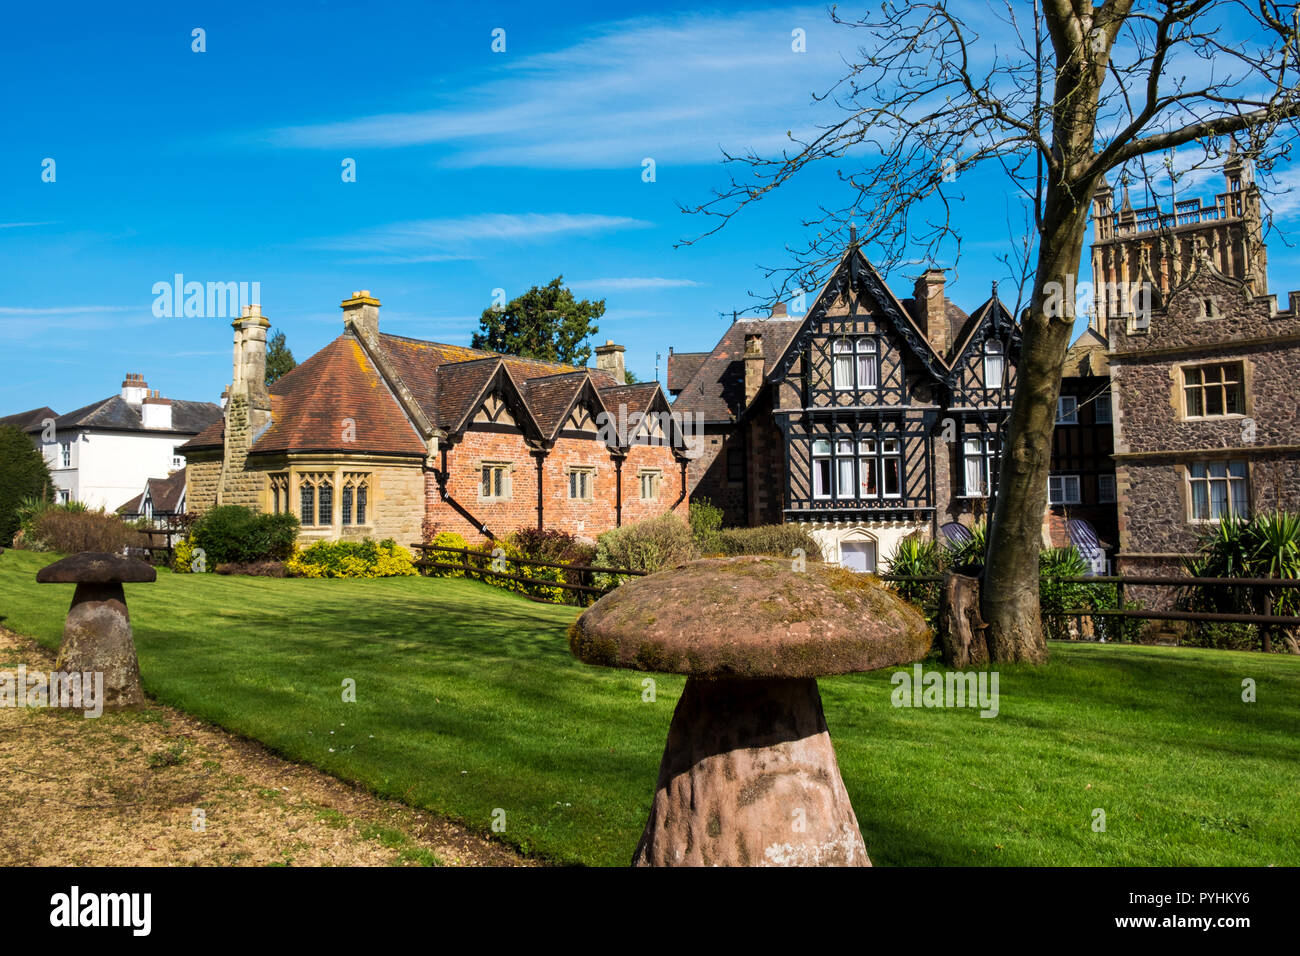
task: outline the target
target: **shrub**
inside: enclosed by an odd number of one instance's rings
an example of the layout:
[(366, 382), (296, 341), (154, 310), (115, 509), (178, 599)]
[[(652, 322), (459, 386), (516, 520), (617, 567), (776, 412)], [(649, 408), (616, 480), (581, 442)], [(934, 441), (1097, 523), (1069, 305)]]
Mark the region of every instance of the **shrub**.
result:
[[(690, 527), (675, 514), (666, 513), (661, 516), (607, 531), (597, 539), (596, 565), (654, 572), (666, 567), (672, 567), (694, 559), (698, 554)], [(622, 577), (613, 575), (600, 575), (597, 584), (603, 586), (622, 582)]]
[(193, 544), (187, 537), (176, 542), (173, 552), (172, 570), (177, 573), (192, 573), (195, 569), (193, 565), (195, 556)]
[(796, 551), (802, 551), (807, 561), (822, 561), (821, 546), (806, 528), (792, 524), (773, 524), (746, 528), (734, 528), (718, 532), (714, 539), (714, 551), (727, 556), (750, 555), (767, 555), (785, 558), (793, 558)]
[(1094, 606), (1093, 587), (1087, 584), (1063, 582), (1059, 578), (1082, 577), (1091, 569), (1088, 564), (1073, 546), (1042, 550), (1039, 554), (1039, 568), (1040, 614), (1045, 637), (1058, 640), (1068, 637), (1069, 619), (1058, 614), (1068, 609), (1090, 608)]
[(40, 550), (49, 550), (69, 554), (85, 551), (120, 553), (128, 548), (145, 546), (147, 540), (118, 516), (104, 511), (90, 511), (82, 507), (69, 508), (58, 505), (42, 510), (32, 523), (31, 539)]
[(969, 540), (958, 543), (949, 543), (944, 546), (947, 553), (947, 561), (952, 570), (965, 574), (975, 576), (982, 575), (987, 549), (987, 521), (977, 521), (969, 529), (972, 536)]
[[(509, 540), (496, 540), (478, 545), (471, 549), (480, 553), (483, 557), (471, 558), (471, 563), (486, 570), (498, 571), (532, 579), (538, 582), (564, 582), (566, 573), (563, 569), (516, 564), (513, 560), (528, 557)], [(564, 588), (547, 587), (545, 583), (528, 583), (491, 574), (478, 576), (483, 582), (502, 589), (561, 604), (568, 592)], [(468, 576), (475, 577), (472, 571)]]
[(262, 514), (240, 505), (227, 505), (213, 508), (195, 521), (188, 536), (192, 546), (203, 550), (207, 565), (211, 567), (227, 563), (245, 563), (269, 560), (287, 560), (293, 552), (299, 528), (298, 518), (292, 514)]
[[(597, 548), (594, 544), (580, 540), (574, 535), (558, 530), (538, 531), (534, 529), (523, 529), (512, 534), (509, 540), (525, 558), (576, 566), (589, 566), (595, 563)], [(521, 572), (531, 577), (543, 577), (547, 580), (562, 581), (570, 585), (593, 585), (593, 574), (575, 568), (553, 569), (524, 566)], [(549, 590), (561, 593), (555, 600), (565, 603), (584, 606), (592, 602), (592, 596), (578, 591), (557, 588)], [(543, 571), (559, 571), (558, 575), (541, 575)]]
[[(920, 577), (942, 574), (946, 569), (950, 551), (937, 542), (918, 532), (914, 532), (901, 539), (895, 551), (887, 561), (887, 574)], [(939, 583), (905, 582), (889, 582), (889, 585), (902, 596), (926, 610), (927, 615), (934, 616), (939, 596)]]
[(53, 502), (55, 492), (44, 457), (27, 434), (12, 426), (0, 426), (0, 544), (10, 543), (20, 527), (18, 512), (19, 504), (31, 498)]
[(417, 573), (409, 553), (391, 538), (378, 542), (368, 539), (361, 541), (320, 541), (294, 553), (285, 563), (288, 573), (294, 576), (314, 578), (372, 578), (413, 575)]
[[(469, 549), (469, 544), (462, 536), (456, 533), (443, 531), (435, 534), (424, 542), (435, 546), (462, 549)], [(455, 563), (462, 562), (466, 555), (453, 553), (426, 552), (427, 560)], [(431, 567), (423, 570), (430, 576), (441, 577), (460, 577), (464, 575), (463, 570), (456, 569)]]
[(723, 518), (722, 509), (712, 504), (710, 500), (702, 498), (691, 501), (689, 507), (689, 523), (693, 537), (700, 552), (706, 554), (714, 552), (716, 536), (721, 529)]

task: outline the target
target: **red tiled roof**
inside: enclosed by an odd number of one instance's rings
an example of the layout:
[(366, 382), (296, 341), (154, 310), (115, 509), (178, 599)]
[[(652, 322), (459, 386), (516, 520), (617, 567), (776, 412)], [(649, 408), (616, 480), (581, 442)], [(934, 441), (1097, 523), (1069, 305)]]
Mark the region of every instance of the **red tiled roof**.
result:
[(252, 453), (291, 452), (344, 449), (350, 451), (424, 456), (427, 448), (383, 378), (354, 336), (345, 333), (275, 382), (270, 389), (272, 401), (272, 425), (253, 444)]

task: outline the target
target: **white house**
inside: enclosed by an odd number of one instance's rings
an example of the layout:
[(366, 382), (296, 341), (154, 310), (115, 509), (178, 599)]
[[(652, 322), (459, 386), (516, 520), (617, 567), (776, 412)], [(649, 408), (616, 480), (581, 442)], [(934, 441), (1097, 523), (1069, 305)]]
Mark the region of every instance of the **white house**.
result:
[(150, 391), (141, 374), (127, 373), (120, 393), (57, 417), (45, 407), (0, 419), (0, 423), (13, 424), (30, 434), (46, 458), (57, 493), (62, 501), (76, 500), (93, 508), (115, 510), (140, 494), (149, 480), (168, 476), (186, 466), (177, 449), (223, 415), (219, 404), (168, 399)]

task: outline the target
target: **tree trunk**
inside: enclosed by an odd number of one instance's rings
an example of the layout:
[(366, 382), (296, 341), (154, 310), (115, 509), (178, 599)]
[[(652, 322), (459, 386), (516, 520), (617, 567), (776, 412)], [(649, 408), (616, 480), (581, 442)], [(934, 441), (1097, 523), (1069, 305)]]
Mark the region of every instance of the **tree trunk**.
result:
[(938, 625), (944, 663), (949, 668), (983, 667), (990, 660), (986, 639), (986, 625), (979, 614), (980, 598), (980, 586), (978, 578), (950, 572), (945, 574), (941, 587), (938, 620)]
[[(982, 607), (991, 661), (1046, 662), (1047, 651), (1040, 620), (1038, 556), (1041, 546), (1052, 441), (1064, 359), (1073, 331), (1076, 278), (1094, 182), (1085, 186), (1054, 184), (1049, 190), (1034, 291), (1030, 307), (1022, 321), (1022, 349), (1017, 365), (1015, 394), (1005, 431), (982, 589)], [(1055, 297), (1047, 283), (1060, 283)]]

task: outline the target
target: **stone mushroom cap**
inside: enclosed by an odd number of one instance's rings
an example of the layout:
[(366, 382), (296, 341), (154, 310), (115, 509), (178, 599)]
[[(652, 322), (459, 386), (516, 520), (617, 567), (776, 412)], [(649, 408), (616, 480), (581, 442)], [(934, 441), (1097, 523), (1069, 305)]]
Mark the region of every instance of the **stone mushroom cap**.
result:
[(572, 625), (569, 632), (571, 652), (585, 663), (647, 671), (672, 672), (707, 678), (805, 678), (872, 670), (917, 661), (928, 652), (933, 636), (920, 612), (873, 577), (815, 562), (796, 572), (789, 559), (745, 555), (737, 558), (707, 558), (631, 581), (601, 598)]
[(145, 562), (120, 555), (100, 552), (81, 552), (60, 560), (39, 570), (36, 577), (37, 583), (76, 583), (99, 584), (150, 582), (156, 581), (156, 570)]

